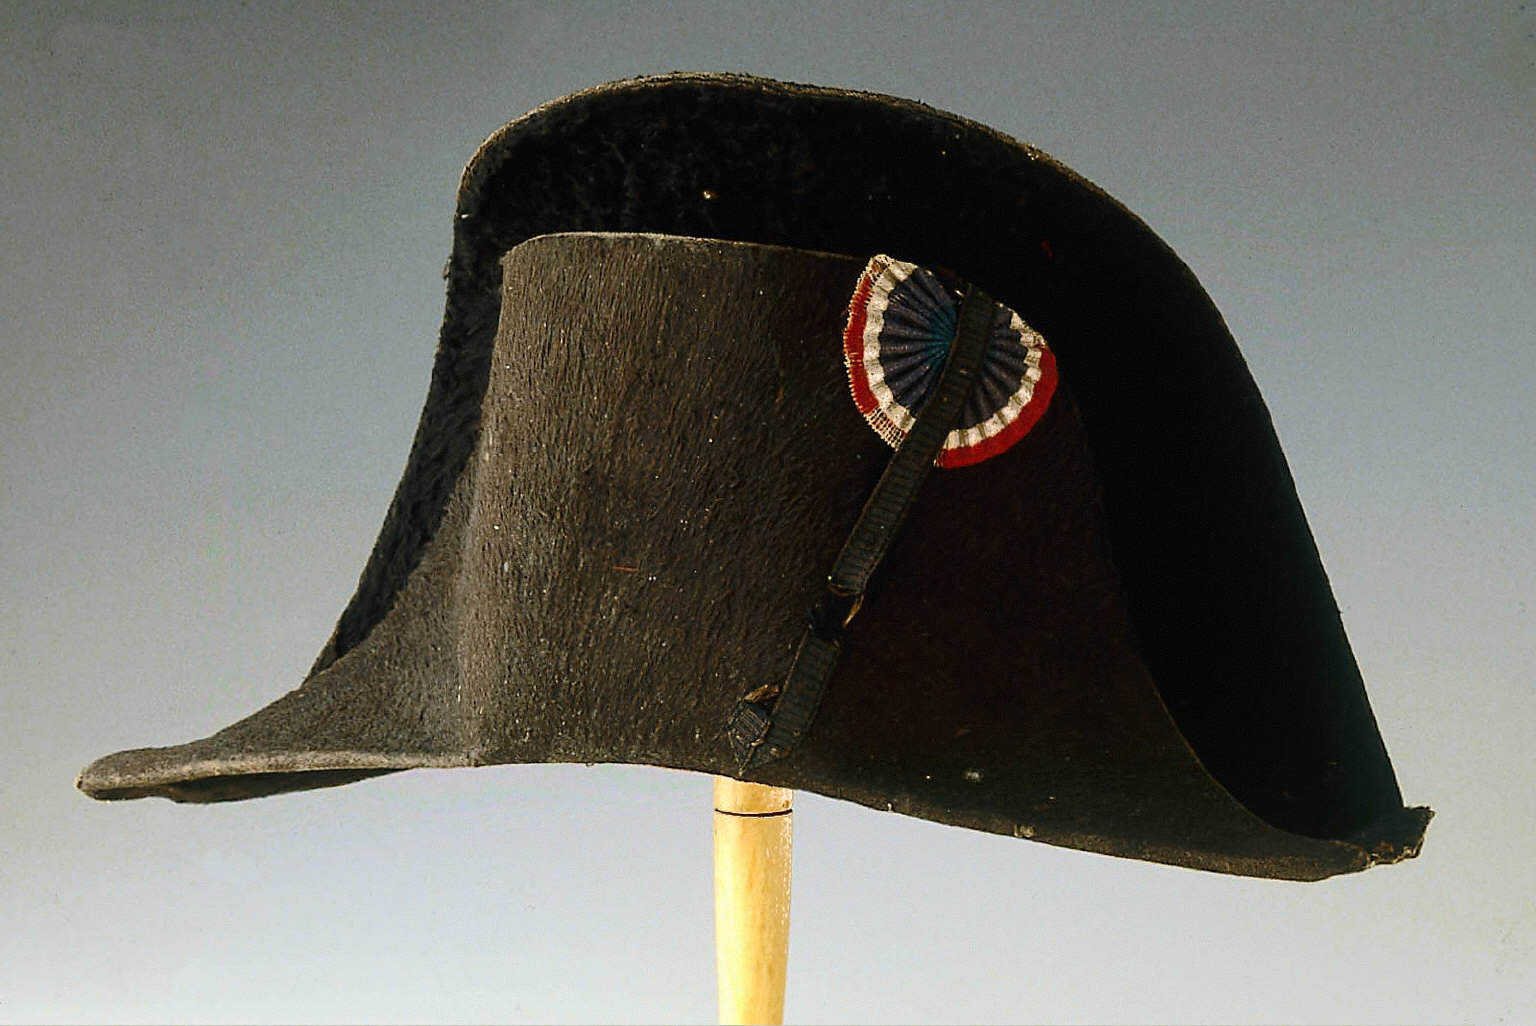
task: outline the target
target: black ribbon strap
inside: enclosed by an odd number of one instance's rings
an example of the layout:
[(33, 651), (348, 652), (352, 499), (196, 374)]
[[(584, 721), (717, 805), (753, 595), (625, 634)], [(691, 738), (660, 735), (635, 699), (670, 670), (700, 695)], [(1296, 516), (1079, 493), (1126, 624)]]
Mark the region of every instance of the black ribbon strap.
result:
[(827, 592), (814, 608), (786, 679), (747, 694), (734, 710), (727, 734), (742, 773), (785, 756), (799, 744), (809, 728), (838, 661), (842, 631), (858, 612), (866, 586), (899, 530), (969, 398), (993, 331), (998, 304), (972, 285), (960, 300), (955, 336), (934, 387), (864, 505), (828, 579)]

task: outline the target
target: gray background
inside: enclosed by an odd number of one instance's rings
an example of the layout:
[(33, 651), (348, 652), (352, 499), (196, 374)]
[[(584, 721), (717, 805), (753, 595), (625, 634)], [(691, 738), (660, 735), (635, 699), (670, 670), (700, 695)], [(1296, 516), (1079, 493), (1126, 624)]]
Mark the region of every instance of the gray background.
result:
[(8, 4), (0, 10), (0, 858), (0, 1018), (9, 1021), (710, 1021), (713, 1012), (709, 780), (693, 775), (624, 767), (521, 767), (405, 774), (344, 788), (220, 808), (94, 804), (72, 791), (74, 772), (108, 750), (202, 737), (298, 683), (352, 590), (404, 461), (430, 371), (457, 174), (486, 134), (534, 105), (596, 82), (675, 69), (728, 70), (899, 94), (960, 113), (1039, 146), (1111, 191), (1169, 241), (1201, 278), (1228, 319), (1270, 404), (1408, 799), (1440, 810), (1419, 861), (1312, 886), (1234, 879), (1053, 849), (801, 797), (788, 1016), (809, 1021), (1531, 1022), (1536, 1019), (1536, 870), (1531, 859), (1533, 595), (1532, 325), (1536, 323), (1536, 11), (1531, 4), (1008, 6), (91, 4)]

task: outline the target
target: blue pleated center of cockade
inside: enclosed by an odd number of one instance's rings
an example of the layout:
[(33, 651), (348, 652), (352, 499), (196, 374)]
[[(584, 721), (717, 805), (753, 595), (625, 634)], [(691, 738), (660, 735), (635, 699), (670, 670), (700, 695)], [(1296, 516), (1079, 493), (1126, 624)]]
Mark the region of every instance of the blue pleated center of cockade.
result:
[(913, 413), (919, 408), (938, 378), (957, 329), (958, 308), (953, 296), (932, 273), (919, 268), (891, 290), (878, 338), (879, 360), (884, 380), (897, 403)]
[[(935, 385), (957, 330), (958, 300), (930, 271), (919, 268), (891, 289), (878, 338), (879, 361), (885, 384), (898, 404), (915, 415)], [(983, 424), (1006, 406), (1030, 371), (1030, 349), (1013, 325), (1011, 312), (1001, 307), (997, 310), (991, 338), (972, 393), (962, 408), (956, 427), (960, 431)]]

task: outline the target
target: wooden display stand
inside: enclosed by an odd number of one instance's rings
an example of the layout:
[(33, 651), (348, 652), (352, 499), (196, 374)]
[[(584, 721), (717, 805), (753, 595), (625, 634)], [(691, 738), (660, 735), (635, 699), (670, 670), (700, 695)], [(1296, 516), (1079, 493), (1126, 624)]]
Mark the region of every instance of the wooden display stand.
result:
[(782, 1024), (788, 951), (792, 850), (792, 791), (717, 776), (714, 783), (715, 908), (719, 1020), (722, 1024)]

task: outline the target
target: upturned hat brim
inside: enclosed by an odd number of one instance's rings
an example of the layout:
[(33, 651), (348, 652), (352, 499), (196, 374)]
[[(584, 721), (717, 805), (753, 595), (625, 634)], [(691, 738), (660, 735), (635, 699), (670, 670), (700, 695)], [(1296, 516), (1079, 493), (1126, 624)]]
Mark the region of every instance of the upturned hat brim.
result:
[(735, 774), (723, 734), (730, 707), (793, 648), (800, 613), (888, 452), (849, 402), (835, 345), (863, 258), (885, 252), (957, 272), (1021, 313), (1052, 345), (1064, 386), (1028, 439), (987, 464), (934, 474), (890, 558), (802, 750), (755, 777), (944, 822), (1120, 855), (1251, 875), (1312, 879), (1416, 854), (1428, 810), (1405, 809), (1266, 410), (1219, 315), (1187, 269), (1146, 227), (1104, 194), (1041, 154), (975, 124), (900, 100), (735, 77), (682, 75), (607, 86), (544, 107), (497, 132), (468, 166), (460, 192), (445, 321), (431, 388), (408, 466), (358, 590), (304, 686), (250, 718), (193, 745), (120, 753), (89, 766), (79, 785), (93, 796), (215, 801), (337, 784), (401, 768), (537, 761), (626, 761)]

